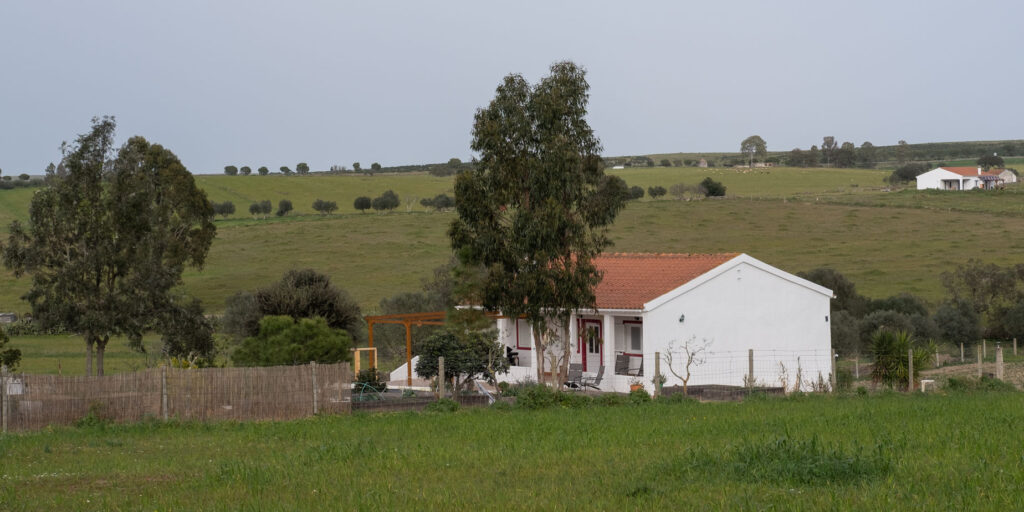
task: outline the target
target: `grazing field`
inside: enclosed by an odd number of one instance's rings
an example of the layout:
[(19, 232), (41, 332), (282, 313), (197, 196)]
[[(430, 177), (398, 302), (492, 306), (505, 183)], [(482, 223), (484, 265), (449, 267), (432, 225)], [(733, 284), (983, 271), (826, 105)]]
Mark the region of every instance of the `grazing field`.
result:
[[(76, 335), (12, 336), (10, 347), (20, 349), (23, 356), (17, 372), (29, 374), (85, 375), (85, 345), (83, 339)], [(130, 350), (126, 339), (117, 337), (110, 339), (104, 358), (105, 374), (111, 374), (146, 369), (147, 361), (151, 364), (156, 364), (160, 345), (159, 336), (146, 336), (143, 341), (150, 353), (145, 354)]]
[[(742, 251), (792, 272), (825, 265), (833, 266), (852, 278), (862, 291), (877, 297), (907, 291), (935, 300), (940, 297), (939, 274), (972, 257), (1003, 264), (1019, 261), (1024, 253), (1024, 225), (1016, 211), (1024, 207), (1024, 193), (1017, 189), (1004, 192), (947, 194), (917, 191), (828, 193), (776, 199), (732, 198), (700, 201), (646, 200), (628, 204), (611, 231), (616, 251), (685, 252)], [(203, 271), (186, 271), (186, 287), (214, 311), (222, 309), (224, 299), (239, 290), (266, 284), (291, 268), (314, 267), (331, 275), (371, 313), (381, 298), (418, 287), (421, 281), (451, 256), (445, 232), (453, 213), (407, 212), (294, 216), (255, 221), (246, 218), (218, 220), (218, 235)], [(28, 288), (28, 279), (16, 280), (6, 271), (0, 274), (0, 310), (26, 311), (27, 306), (17, 298)], [(343, 182), (352, 177), (327, 177)], [(420, 179), (413, 176), (394, 179)]]
[(1024, 507), (1024, 462), (1019, 427), (1024, 421), (1024, 392), (934, 395), (808, 396), (729, 403), (663, 403), (533, 411), (481, 409), (447, 413), (409, 413), (323, 417), (284, 423), (161, 424), (67, 429), (0, 437), (0, 510), (290, 510), (294, 509), (371, 510), (644, 510), (661, 509), (724, 510), (1018, 510)]

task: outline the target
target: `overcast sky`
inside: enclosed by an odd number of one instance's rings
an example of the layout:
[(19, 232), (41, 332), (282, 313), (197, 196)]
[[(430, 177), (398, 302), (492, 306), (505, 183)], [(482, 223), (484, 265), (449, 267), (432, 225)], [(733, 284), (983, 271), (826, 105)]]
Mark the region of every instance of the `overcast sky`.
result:
[(192, 172), (220, 172), (226, 164), (277, 167), (307, 160), (315, 171), (355, 162), (394, 165), (468, 159), (472, 114), (491, 99), (503, 75), (516, 72), (535, 82), (554, 61), (570, 59), (586, 67), (591, 88), (590, 121), (609, 155), (686, 151), (737, 151), (742, 138), (759, 133), (774, 151), (820, 144), (822, 136), (877, 144), (1024, 138), (1019, 126), (1024, 117), (1023, 2), (491, 2), (189, 1), (151, 2), (0, 0), (0, 168), (6, 174), (39, 173), (48, 162), (59, 160), (59, 143), (87, 130), (91, 116), (116, 115), (119, 140), (138, 134), (172, 149)]

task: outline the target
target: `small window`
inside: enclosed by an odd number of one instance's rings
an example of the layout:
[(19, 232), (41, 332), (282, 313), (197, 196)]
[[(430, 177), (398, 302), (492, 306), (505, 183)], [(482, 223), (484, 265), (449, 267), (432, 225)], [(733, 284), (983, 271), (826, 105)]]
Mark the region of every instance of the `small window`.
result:
[(642, 344), (642, 326), (638, 325), (634, 325), (630, 327), (630, 347), (631, 351), (638, 352), (642, 352), (643, 349)]

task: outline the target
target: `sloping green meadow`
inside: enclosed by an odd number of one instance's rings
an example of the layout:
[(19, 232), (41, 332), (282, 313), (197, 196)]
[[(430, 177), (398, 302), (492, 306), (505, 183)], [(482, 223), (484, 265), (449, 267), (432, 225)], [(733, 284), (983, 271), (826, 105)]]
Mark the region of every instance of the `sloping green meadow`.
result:
[[(764, 193), (701, 201), (646, 200), (630, 203), (611, 229), (616, 251), (679, 252), (742, 251), (794, 273), (827, 264), (850, 276), (864, 293), (879, 296), (908, 291), (936, 301), (941, 295), (938, 274), (974, 257), (998, 263), (1019, 262), (1024, 251), (1024, 220), (1015, 212), (1024, 207), (1024, 195), (1019, 191), (949, 194), (910, 191), (880, 192), (840, 184), (846, 178), (827, 181), (794, 195), (795, 184)], [(269, 283), (291, 268), (312, 267), (328, 273), (370, 312), (383, 297), (417, 288), (433, 269), (451, 257), (446, 230), (454, 214), (425, 212), (416, 205), (412, 212), (398, 211), (387, 214), (353, 212), (330, 216), (300, 215), (262, 220), (240, 217), (218, 221), (218, 234), (204, 269), (186, 272), (186, 287), (214, 311), (222, 309), (224, 299), (237, 291)], [(200, 177), (202, 184), (277, 184), (288, 188), (290, 195), (316, 194), (314, 185), (368, 183), (383, 179), (402, 196), (417, 190), (425, 196), (450, 189), (452, 179), (418, 176)], [(755, 191), (754, 179), (799, 179), (807, 172), (814, 180), (848, 175), (873, 181), (877, 171), (787, 169), (781, 174), (744, 174), (731, 171), (718, 177), (732, 190)], [(625, 176), (630, 183), (699, 182), (698, 169), (627, 169)], [(17, 298), (28, 288), (28, 279), (16, 280), (7, 272), (0, 273), (0, 310), (26, 311), (27, 306)], [(23, 189), (0, 192), (0, 213), (28, 203)], [(253, 190), (229, 188), (230, 193), (261, 197), (262, 189)], [(346, 193), (361, 194), (363, 189)]]
[(0, 438), (0, 509), (13, 510), (652, 510), (1020, 510), (1024, 505), (1024, 447), (1019, 426), (1024, 423), (1024, 393), (991, 393), (938, 395), (814, 396), (729, 403), (662, 403), (533, 411), (481, 409), (446, 413), (410, 413), (324, 417), (284, 423), (160, 424), (56, 430)]

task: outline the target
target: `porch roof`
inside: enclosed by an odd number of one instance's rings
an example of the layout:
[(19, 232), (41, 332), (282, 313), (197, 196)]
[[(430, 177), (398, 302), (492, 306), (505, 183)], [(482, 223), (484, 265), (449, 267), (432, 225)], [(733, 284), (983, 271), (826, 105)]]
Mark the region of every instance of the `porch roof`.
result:
[(602, 280), (595, 289), (597, 309), (629, 309), (642, 310), (645, 304), (677, 288), (736, 257), (740, 253), (701, 254), (628, 253), (608, 253), (597, 256), (594, 261), (599, 271), (603, 272)]

